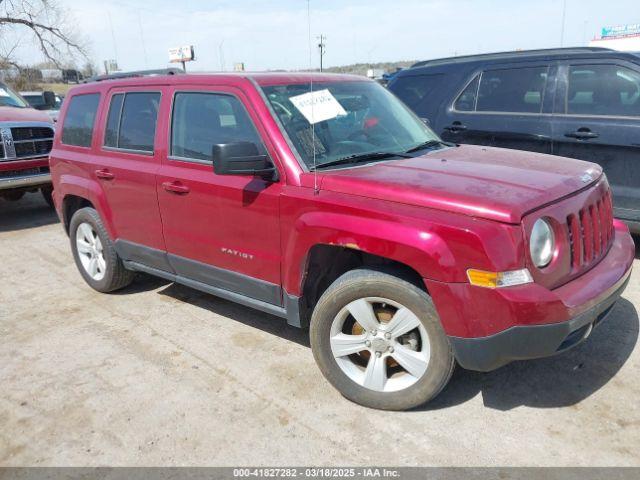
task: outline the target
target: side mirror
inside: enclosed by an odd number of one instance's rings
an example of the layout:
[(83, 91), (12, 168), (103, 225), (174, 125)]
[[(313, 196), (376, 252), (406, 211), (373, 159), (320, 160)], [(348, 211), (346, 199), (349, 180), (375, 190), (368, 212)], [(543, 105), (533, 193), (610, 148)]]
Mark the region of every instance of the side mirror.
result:
[(212, 156), (214, 172), (219, 175), (234, 175), (257, 176), (273, 181), (277, 180), (277, 171), (268, 155), (260, 154), (256, 144), (249, 142), (232, 142), (234, 143), (218, 144), (212, 146)]
[(56, 100), (54, 91), (44, 91), (43, 93), (43, 97), (45, 105), (49, 108), (51, 108), (55, 107)]

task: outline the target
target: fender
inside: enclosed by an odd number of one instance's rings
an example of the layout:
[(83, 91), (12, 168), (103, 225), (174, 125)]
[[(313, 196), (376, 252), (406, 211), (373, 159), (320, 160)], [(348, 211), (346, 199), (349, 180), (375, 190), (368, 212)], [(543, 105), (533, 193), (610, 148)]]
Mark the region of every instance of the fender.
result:
[(414, 269), (424, 278), (432, 278), (436, 272), (445, 273), (455, 266), (456, 259), (448, 246), (440, 236), (432, 232), (422, 230), (416, 226), (376, 219), (352, 216), (347, 214), (323, 212), (309, 212), (298, 218), (285, 241), (284, 257), (293, 260), (284, 264), (286, 268), (283, 273), (283, 285), (289, 294), (300, 295), (309, 252), (314, 245), (322, 244), (341, 246), (387, 258), (408, 265)]
[(111, 239), (117, 238), (117, 234), (110, 219), (112, 218), (112, 211), (107, 201), (103, 190), (97, 181), (91, 179), (69, 174), (61, 174), (58, 183), (58, 189), (65, 192), (65, 196), (70, 195), (75, 195), (86, 199), (93, 204), (94, 207), (98, 212)]
[(300, 295), (310, 252), (313, 246), (321, 244), (345, 247), (386, 258), (403, 264), (415, 270), (424, 279), (440, 282), (455, 283), (467, 283), (466, 270), (471, 267), (493, 271), (506, 271), (523, 267), (524, 249), (521, 232), (518, 226), (424, 209), (424, 215), (407, 217), (400, 215), (401, 208), (397, 207), (393, 217), (378, 213), (352, 209), (340, 211), (317, 210), (305, 213), (292, 220), (291, 227), (283, 226), (282, 234), (283, 246), (283, 258), (288, 260), (283, 263), (283, 286), (289, 294)]

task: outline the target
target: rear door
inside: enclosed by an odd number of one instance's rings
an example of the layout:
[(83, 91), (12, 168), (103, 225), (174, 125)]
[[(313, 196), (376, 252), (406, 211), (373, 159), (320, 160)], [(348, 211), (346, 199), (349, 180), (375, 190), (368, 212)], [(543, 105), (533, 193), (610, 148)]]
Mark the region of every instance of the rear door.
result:
[(212, 145), (240, 141), (248, 141), (256, 144), (261, 152), (269, 154), (276, 164), (275, 153), (253, 109), (240, 90), (229, 87), (180, 86), (172, 90), (172, 110), (166, 135), (168, 143), (157, 185), (164, 234), (171, 265), (179, 275), (209, 285), (237, 293), (271, 304), (281, 305), (280, 268), (279, 199), (283, 184), (252, 176), (218, 175), (214, 173), (211, 159)]
[(620, 60), (609, 60), (598, 61), (588, 60), (567, 61), (561, 65), (559, 73), (559, 92), (552, 123), (554, 143), (553, 154), (595, 162), (602, 166), (608, 178), (614, 197), (614, 208), (616, 217), (635, 222), (640, 222), (640, 66)]
[(451, 142), (483, 145), (532, 151), (551, 154), (551, 134), (550, 117), (555, 89), (555, 75), (556, 67), (548, 62), (536, 63), (495, 65), (485, 69), (474, 71), (438, 120), (438, 132), (443, 139)]
[(156, 189), (156, 175), (160, 166), (156, 126), (164, 88), (156, 86), (142, 88), (123, 87), (110, 90), (105, 100), (107, 108), (103, 108), (102, 128), (98, 137), (99, 147), (92, 173), (104, 190), (112, 217), (112, 221), (117, 237), (116, 246), (121, 257), (155, 268), (168, 269)]

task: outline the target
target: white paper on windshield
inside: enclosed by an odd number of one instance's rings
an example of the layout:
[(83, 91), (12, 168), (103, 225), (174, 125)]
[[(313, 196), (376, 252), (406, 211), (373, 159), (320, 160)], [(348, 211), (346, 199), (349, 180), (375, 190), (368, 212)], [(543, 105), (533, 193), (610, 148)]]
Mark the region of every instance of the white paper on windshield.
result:
[(292, 97), (289, 99), (293, 104), (307, 120), (311, 125), (323, 121), (332, 119), (342, 115), (348, 114), (327, 88), (323, 90), (315, 91)]
[(3, 88), (0, 87), (0, 97), (8, 97), (10, 96), (7, 91)]

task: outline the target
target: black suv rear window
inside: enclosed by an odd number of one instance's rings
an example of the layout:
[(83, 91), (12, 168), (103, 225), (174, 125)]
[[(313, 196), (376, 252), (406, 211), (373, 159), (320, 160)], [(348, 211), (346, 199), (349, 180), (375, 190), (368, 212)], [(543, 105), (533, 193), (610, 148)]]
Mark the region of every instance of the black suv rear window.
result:
[(541, 112), (545, 86), (548, 73), (548, 67), (531, 67), (512, 69), (505, 69), (484, 71), (481, 77), (476, 106), (476, 111), (494, 112), (537, 113)]
[[(430, 94), (433, 94), (442, 84), (445, 76), (441, 74), (432, 74), (430, 75), (402, 76), (393, 83), (391, 89), (399, 98), (419, 115), (427, 115), (434, 108), (429, 108), (428, 102)], [(438, 105), (437, 99), (433, 100), (434, 107)]]
[(65, 117), (62, 132), (61, 140), (63, 144), (86, 147), (90, 147), (92, 138), (94, 123), (100, 98), (100, 94), (88, 94), (76, 95), (72, 97), (67, 111)]
[(160, 92), (130, 92), (125, 94), (117, 94), (112, 97), (107, 121), (104, 144), (109, 147), (146, 152), (152, 152), (154, 148), (154, 141), (160, 97)]

